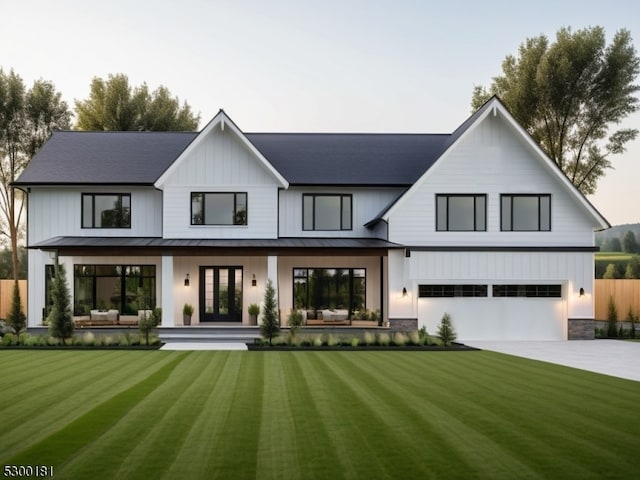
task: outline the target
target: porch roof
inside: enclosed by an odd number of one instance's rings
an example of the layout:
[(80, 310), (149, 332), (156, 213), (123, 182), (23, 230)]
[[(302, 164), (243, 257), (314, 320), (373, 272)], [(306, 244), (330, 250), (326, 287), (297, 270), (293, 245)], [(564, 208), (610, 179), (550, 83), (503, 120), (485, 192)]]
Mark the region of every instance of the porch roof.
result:
[(157, 237), (90, 237), (58, 236), (32, 244), (28, 248), (49, 251), (59, 251), (66, 254), (90, 254), (94, 255), (131, 254), (134, 249), (136, 254), (169, 254), (185, 256), (190, 255), (234, 254), (251, 255), (284, 254), (290, 255), (305, 254), (324, 255), (349, 254), (385, 254), (388, 249), (404, 248), (403, 245), (374, 238), (305, 238), (299, 237), (271, 239), (168, 239)]

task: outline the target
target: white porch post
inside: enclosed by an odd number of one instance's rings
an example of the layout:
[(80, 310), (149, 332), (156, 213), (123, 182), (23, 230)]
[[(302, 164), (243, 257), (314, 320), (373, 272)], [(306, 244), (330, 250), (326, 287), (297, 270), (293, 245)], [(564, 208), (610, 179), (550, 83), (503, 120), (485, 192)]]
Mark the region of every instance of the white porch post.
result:
[(176, 314), (174, 306), (174, 280), (173, 255), (162, 255), (162, 277), (161, 281), (162, 307), (162, 327), (171, 327), (175, 326), (175, 316)]

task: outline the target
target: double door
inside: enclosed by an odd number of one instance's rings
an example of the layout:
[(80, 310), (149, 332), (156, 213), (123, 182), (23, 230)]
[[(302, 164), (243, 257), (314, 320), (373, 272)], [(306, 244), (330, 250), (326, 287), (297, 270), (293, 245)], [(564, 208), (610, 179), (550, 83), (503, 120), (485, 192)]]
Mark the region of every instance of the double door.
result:
[(218, 266), (200, 266), (200, 322), (242, 322), (242, 292), (243, 276), (242, 267)]

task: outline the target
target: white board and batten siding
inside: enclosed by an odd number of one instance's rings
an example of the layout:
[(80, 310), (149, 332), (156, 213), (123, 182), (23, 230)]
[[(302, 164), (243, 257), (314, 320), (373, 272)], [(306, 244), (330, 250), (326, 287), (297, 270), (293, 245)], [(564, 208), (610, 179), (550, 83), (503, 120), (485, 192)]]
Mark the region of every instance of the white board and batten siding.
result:
[[(34, 243), (58, 236), (67, 236), (90, 237), (94, 236), (141, 237), (159, 237), (162, 233), (162, 193), (152, 187), (98, 186), (91, 186), (82, 187), (33, 187), (29, 196), (28, 212), (29, 218), (28, 241), (30, 245)], [(111, 228), (107, 229), (95, 228), (82, 228), (82, 193), (88, 193), (131, 194), (131, 228)]]
[[(217, 128), (210, 131), (180, 162), (163, 183), (164, 206), (163, 211), (163, 238), (277, 238), (278, 185), (270, 172), (257, 160), (255, 156), (238, 138), (236, 134), (228, 129), (223, 131)], [(191, 225), (191, 192), (247, 192), (247, 226), (215, 226)]]
[[(501, 117), (488, 116), (455, 144), (425, 175), (397, 205), (389, 219), (389, 240), (408, 245), (507, 246), (593, 246), (593, 220), (576, 198), (524, 140), (518, 135), (514, 135), (513, 127)], [(500, 232), (500, 194), (551, 194), (551, 232)], [(486, 232), (436, 232), (436, 194), (487, 194)]]
[[(336, 236), (341, 238), (350, 237), (361, 238), (376, 237), (379, 231), (366, 228), (364, 225), (372, 220), (386, 207), (403, 192), (405, 188), (365, 188), (351, 187), (347, 188), (327, 187), (291, 187), (287, 190), (281, 190), (279, 205), (280, 212), (279, 219), (280, 237), (329, 237)], [(352, 196), (352, 230), (330, 231), (317, 231), (303, 230), (303, 194), (348, 194)]]

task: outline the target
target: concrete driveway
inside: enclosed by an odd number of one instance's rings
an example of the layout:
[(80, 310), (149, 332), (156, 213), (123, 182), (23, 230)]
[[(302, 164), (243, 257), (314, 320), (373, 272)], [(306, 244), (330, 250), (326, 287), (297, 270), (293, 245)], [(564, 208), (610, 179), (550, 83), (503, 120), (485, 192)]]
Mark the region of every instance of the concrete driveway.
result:
[(633, 380), (640, 381), (640, 342), (633, 342), (613, 340), (587, 340), (585, 341), (465, 341), (467, 345), (482, 349), (562, 365), (612, 376)]

